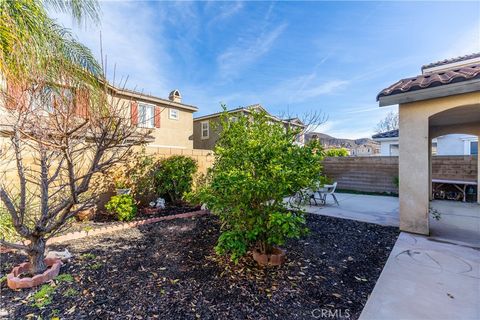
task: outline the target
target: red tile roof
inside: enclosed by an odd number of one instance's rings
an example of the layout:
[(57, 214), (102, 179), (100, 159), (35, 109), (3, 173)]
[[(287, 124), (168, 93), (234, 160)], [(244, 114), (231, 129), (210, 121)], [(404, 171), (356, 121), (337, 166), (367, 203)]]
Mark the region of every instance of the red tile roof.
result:
[(472, 59), (478, 58), (480, 57), (480, 53), (475, 53), (471, 54), (457, 57), (456, 58), (446, 59), (435, 62), (428, 64), (422, 66), (422, 71), (425, 69), (430, 68), (437, 67), (449, 64), (454, 63), (460, 62)]
[(419, 75), (415, 77), (403, 79), (384, 89), (377, 95), (377, 102), (380, 97), (387, 96), (435, 87), (449, 84), (459, 82), (476, 79), (480, 79), (480, 64), (473, 64), (458, 68), (454, 68), (450, 70), (445, 70), (427, 74)]

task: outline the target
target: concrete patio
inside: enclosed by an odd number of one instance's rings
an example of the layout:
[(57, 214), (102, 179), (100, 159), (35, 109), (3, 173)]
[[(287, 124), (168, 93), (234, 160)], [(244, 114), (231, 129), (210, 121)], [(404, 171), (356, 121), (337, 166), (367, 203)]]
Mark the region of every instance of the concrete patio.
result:
[[(480, 204), (445, 201), (431, 201), (431, 208), (437, 211), (441, 217), (438, 221), (430, 217), (431, 237), (402, 232), (397, 241), (362, 313), (360, 319), (480, 319)], [(396, 197), (374, 196), (341, 193), (337, 194), (339, 206), (334, 205), (333, 199), (329, 198), (325, 206), (306, 206), (306, 210), (312, 213), (391, 226), (399, 226), (399, 201)]]

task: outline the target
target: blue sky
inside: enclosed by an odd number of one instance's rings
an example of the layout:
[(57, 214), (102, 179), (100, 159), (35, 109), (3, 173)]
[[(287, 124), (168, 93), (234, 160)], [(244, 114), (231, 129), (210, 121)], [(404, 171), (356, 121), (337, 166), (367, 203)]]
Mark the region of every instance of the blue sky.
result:
[(179, 88), (185, 103), (199, 106), (198, 116), (219, 111), (221, 102), (231, 108), (259, 103), (275, 115), (287, 111), (298, 115), (313, 110), (322, 110), (330, 118), (318, 131), (344, 138), (357, 138), (371, 136), (376, 123), (395, 107), (379, 108), (375, 98), (380, 90), (403, 77), (419, 74), (421, 65), (442, 59), (480, 51), (480, 2), (256, 2), (219, 2), (215, 1), (193, 2), (144, 2), (112, 1), (102, 3), (102, 21), (100, 26), (77, 28), (65, 16), (54, 16), (67, 27), (72, 27), (80, 40), (88, 46), (100, 58), (100, 30), (102, 35), (103, 51), (107, 58), (111, 76), (115, 64), (117, 81), (128, 76), (127, 86), (165, 98), (172, 89)]

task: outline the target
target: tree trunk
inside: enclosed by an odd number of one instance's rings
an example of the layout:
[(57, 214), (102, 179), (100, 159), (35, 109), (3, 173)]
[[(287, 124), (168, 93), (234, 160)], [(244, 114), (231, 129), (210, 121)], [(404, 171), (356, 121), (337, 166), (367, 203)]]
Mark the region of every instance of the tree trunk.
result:
[(31, 266), (29, 271), (33, 274), (39, 274), (44, 272), (48, 268), (44, 261), (46, 243), (45, 239), (41, 238), (32, 239), (30, 245), (29, 243), (29, 248), (28, 252), (29, 260)]

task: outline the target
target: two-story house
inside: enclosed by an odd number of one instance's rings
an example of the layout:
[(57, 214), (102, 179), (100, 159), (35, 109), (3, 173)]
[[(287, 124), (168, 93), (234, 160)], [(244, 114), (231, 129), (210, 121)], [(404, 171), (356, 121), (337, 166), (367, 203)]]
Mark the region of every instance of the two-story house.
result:
[(152, 147), (160, 147), (189, 149), (193, 149), (193, 113), (197, 111), (197, 107), (182, 103), (182, 96), (178, 90), (174, 90), (169, 94), (169, 98), (165, 99), (130, 90), (120, 89), (112, 87), (111, 94), (115, 97), (124, 101), (126, 105), (130, 108), (131, 123), (140, 127), (153, 129), (151, 135), (153, 139), (148, 145)]
[[(191, 149), (193, 148), (193, 113), (197, 111), (197, 107), (182, 103), (182, 96), (178, 90), (173, 90), (167, 100), (159, 97), (109, 85), (108, 88), (108, 93), (115, 104), (125, 109), (125, 115), (131, 118), (131, 124), (141, 127), (151, 129), (150, 139), (148, 145), (152, 147)], [(9, 106), (4, 106), (0, 101), (0, 126), (5, 127), (7, 123), (6, 111)], [(53, 99), (48, 101), (44, 101), (41, 103), (52, 103), (52, 106), (44, 106), (46, 110), (53, 107)], [(29, 92), (17, 92), (18, 95), (27, 96)], [(73, 92), (72, 99), (77, 102), (77, 93)], [(7, 90), (13, 91), (7, 85), (4, 80), (2, 85), (6, 86)], [(8, 134), (7, 130), (2, 130), (4, 135)]]
[[(221, 112), (198, 117), (193, 119), (193, 147), (196, 149), (202, 149), (213, 150), (218, 139), (221, 130), (217, 124), (219, 123), (222, 112)], [(245, 107), (241, 107), (227, 111), (230, 116), (231, 121), (235, 121), (236, 117), (245, 116), (254, 112), (265, 112), (272, 120), (272, 121), (281, 123), (286, 127), (296, 127), (303, 130), (306, 126), (297, 118), (285, 119), (281, 119), (268, 113), (261, 105), (257, 104)], [(303, 132), (297, 136), (297, 143), (304, 144), (304, 133)]]

